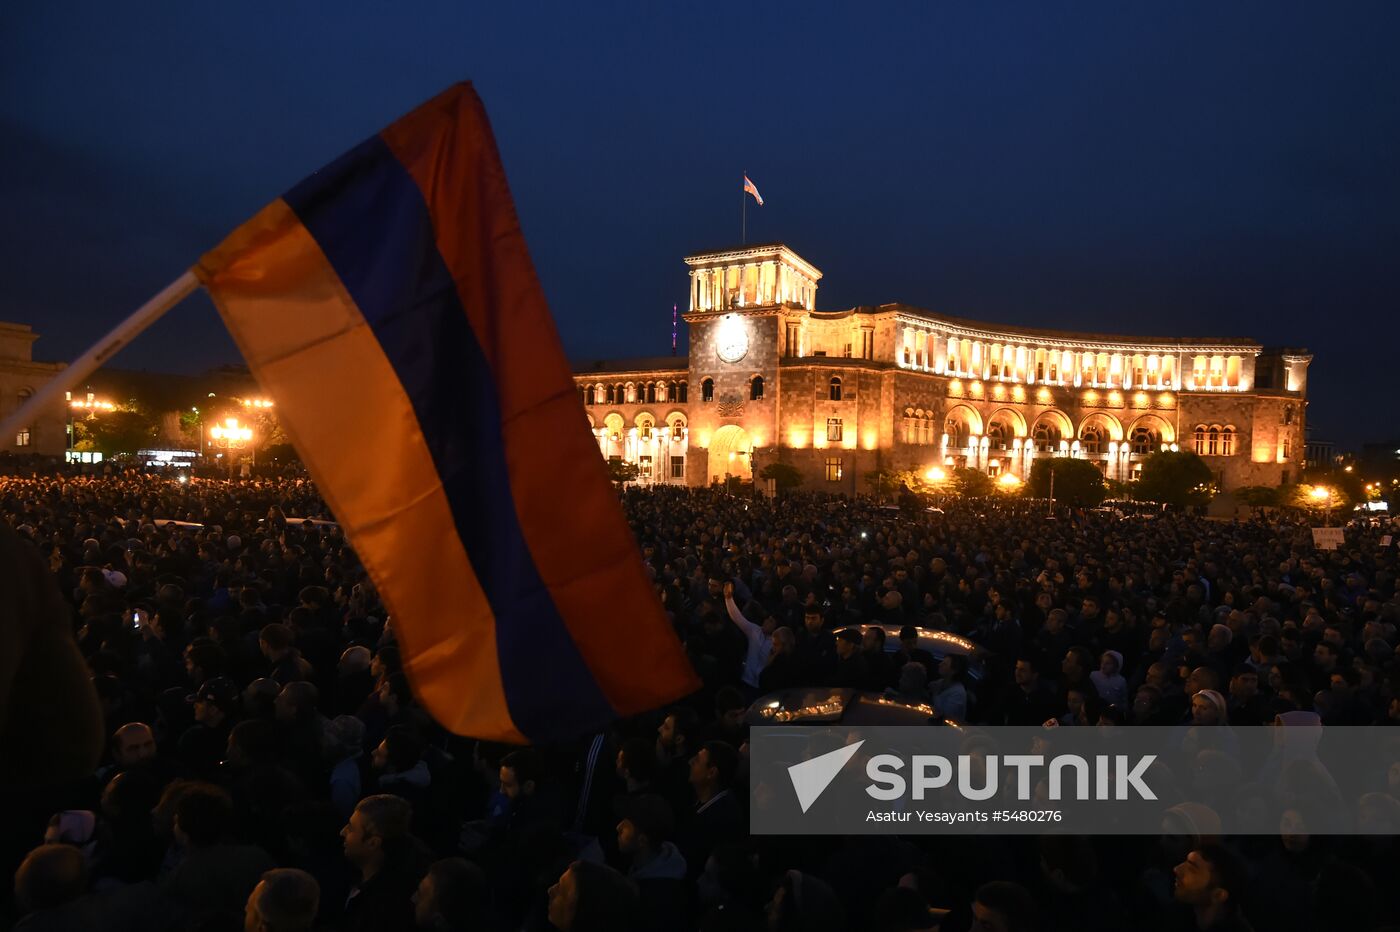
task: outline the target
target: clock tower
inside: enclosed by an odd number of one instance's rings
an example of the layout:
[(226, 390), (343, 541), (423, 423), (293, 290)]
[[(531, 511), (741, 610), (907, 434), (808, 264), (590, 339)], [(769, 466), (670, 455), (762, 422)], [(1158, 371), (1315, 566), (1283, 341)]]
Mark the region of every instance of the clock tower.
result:
[(801, 355), (806, 316), (814, 308), (816, 289), (822, 273), (782, 243), (773, 243), (693, 254), (684, 259), (690, 270), (690, 298), (685, 320), (689, 328), (690, 468), (708, 483), (728, 477), (751, 478), (756, 464), (760, 470), (778, 441), (780, 358)]

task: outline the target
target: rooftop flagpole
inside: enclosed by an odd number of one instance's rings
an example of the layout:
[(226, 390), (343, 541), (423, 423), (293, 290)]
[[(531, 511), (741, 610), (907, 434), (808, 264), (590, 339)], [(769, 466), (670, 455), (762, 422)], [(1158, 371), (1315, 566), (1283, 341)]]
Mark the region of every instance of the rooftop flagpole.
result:
[[(742, 204), (741, 211), (741, 245), (746, 245), (746, 212), (748, 191), (745, 186), (741, 186), (741, 200)], [(746, 182), (747, 180), (746, 170), (743, 176)]]
[(73, 388), (129, 344), (132, 340), (199, 287), (199, 283), (192, 270), (187, 270), (118, 325), (98, 342), (51, 379), (0, 425), (0, 438), (13, 436), (21, 429), (29, 425), (36, 416), (57, 397)]

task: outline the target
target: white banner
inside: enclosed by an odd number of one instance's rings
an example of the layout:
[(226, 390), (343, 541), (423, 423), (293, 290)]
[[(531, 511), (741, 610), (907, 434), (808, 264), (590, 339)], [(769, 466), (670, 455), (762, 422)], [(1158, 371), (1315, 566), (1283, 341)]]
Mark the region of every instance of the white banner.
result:
[(1321, 550), (1335, 550), (1345, 545), (1344, 529), (1340, 527), (1313, 527), (1312, 532), (1315, 548)]

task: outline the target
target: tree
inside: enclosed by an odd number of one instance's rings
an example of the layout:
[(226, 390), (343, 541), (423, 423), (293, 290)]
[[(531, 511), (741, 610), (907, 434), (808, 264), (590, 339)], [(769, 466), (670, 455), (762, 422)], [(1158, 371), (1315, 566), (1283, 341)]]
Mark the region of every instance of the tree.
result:
[(1235, 490), (1233, 494), (1240, 503), (1252, 507), (1272, 507), (1280, 504), (1280, 489), (1267, 486), (1246, 486)]
[(1102, 473), (1094, 464), (1084, 460), (1069, 458), (1039, 458), (1033, 461), (1028, 486), (1028, 494), (1037, 498), (1049, 498), (1051, 494), (1051, 474), (1053, 469), (1053, 491), (1055, 499), (1073, 507), (1090, 507), (1099, 504), (1106, 496), (1107, 490)]
[(123, 407), (75, 420), (75, 446), (79, 449), (99, 451), (108, 456), (133, 453), (141, 449), (150, 447), (156, 437), (158, 425), (146, 412), (134, 407)]
[(1178, 452), (1164, 451), (1151, 454), (1143, 463), (1141, 476), (1134, 490), (1134, 497), (1139, 500), (1157, 502), (1180, 507), (1204, 505), (1210, 502), (1216, 491), (1214, 477), (1210, 468), (1200, 456), (1193, 452), (1183, 450)]
[(617, 458), (610, 458), (607, 462), (607, 466), (609, 478), (614, 484), (620, 487), (625, 484), (636, 480), (639, 475), (639, 468), (637, 464), (624, 461)]
[(898, 495), (906, 485), (911, 491), (918, 492), (925, 490), (925, 484), (913, 470), (880, 469), (866, 474), (865, 481), (871, 488), (873, 494), (880, 499), (890, 498)]
[(952, 470), (949, 480), (954, 491), (959, 495), (965, 497), (986, 497), (992, 495), (995, 490), (995, 484), (990, 476), (979, 470), (969, 467), (958, 467)]
[(773, 480), (776, 490), (780, 492), (796, 489), (804, 483), (804, 478), (800, 470), (789, 464), (776, 462), (766, 465), (760, 472), (760, 478)]

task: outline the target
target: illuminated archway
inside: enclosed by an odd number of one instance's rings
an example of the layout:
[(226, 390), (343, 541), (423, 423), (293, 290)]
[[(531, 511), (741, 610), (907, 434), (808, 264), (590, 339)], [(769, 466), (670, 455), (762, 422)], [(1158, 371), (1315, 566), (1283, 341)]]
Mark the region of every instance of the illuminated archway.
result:
[(1072, 423), (1065, 413), (1056, 409), (1043, 411), (1035, 420), (1031, 430), (1031, 438), (1037, 450), (1043, 453), (1053, 453), (1059, 451), (1061, 442), (1073, 439), (1074, 435)]
[(709, 470), (712, 475), (722, 475), (726, 474), (745, 479), (751, 478), (752, 442), (747, 432), (743, 428), (736, 425), (727, 425), (718, 429), (712, 437), (709, 449)]

